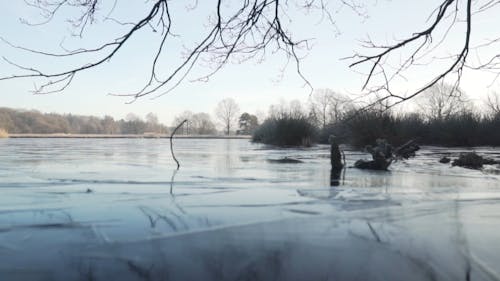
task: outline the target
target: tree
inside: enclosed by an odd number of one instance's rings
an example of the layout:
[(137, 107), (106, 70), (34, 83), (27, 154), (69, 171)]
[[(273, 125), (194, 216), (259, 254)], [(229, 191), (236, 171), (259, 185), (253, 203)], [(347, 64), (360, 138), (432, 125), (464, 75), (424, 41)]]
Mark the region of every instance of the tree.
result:
[(270, 106), (269, 111), (268, 118), (253, 132), (252, 137), (253, 141), (277, 145), (309, 146), (317, 141), (318, 132), (316, 127), (304, 110), (300, 102), (296, 100), (289, 101), (288, 103), (282, 99), (279, 104)]
[(121, 130), (123, 134), (143, 134), (146, 130), (146, 126), (147, 126), (145, 122), (143, 122), (139, 116), (133, 113), (128, 113), (126, 116), (125, 120), (121, 125)]
[[(115, 121), (113, 117), (109, 116), (104, 116), (104, 118), (100, 118), (92, 116), (63, 115), (52, 113), (43, 113), (36, 111), (17, 110), (6, 108), (0, 108), (0, 127), (5, 129), (11, 133), (61, 133), (84, 134), (143, 134), (148, 125), (135, 114), (128, 114), (127, 121), (123, 120)], [(163, 128), (163, 125), (158, 124), (159, 128)]]
[[(91, 116), (83, 118), (85, 119), (85, 123), (80, 127), (81, 133), (86, 134), (99, 134), (103, 133), (102, 123), (100, 119), (96, 117), (92, 116)], [(139, 120), (137, 121), (136, 121), (131, 122), (135, 124), (138, 123), (143, 123)]]
[(249, 135), (253, 133), (253, 132), (258, 126), (259, 125), (257, 116), (244, 112), (239, 118), (239, 127), (240, 129), (238, 133), (241, 134), (245, 135)]
[(185, 111), (175, 117), (172, 126), (175, 127), (185, 120), (187, 120), (180, 128), (183, 132), (183, 134), (188, 135), (210, 135), (216, 133), (216, 129), (214, 124), (209, 114), (202, 112), (198, 113), (194, 113), (190, 111)]
[(452, 85), (441, 83), (434, 85), (426, 91), (425, 95), (416, 100), (418, 106), (426, 117), (431, 120), (443, 120), (460, 113), (465, 112), (468, 108), (468, 102), (464, 93)]
[(106, 115), (101, 121), (101, 125), (103, 129), (103, 133), (106, 134), (115, 134), (119, 133), (119, 127), (115, 121), (113, 117), (109, 116)]
[[(365, 17), (365, 5), (361, 0), (337, 1), (314, 0), (278, 1), (259, 0), (249, 1), (197, 1), (186, 9), (171, 1), (163, 0), (144, 1), (139, 12), (145, 13), (132, 19), (114, 18), (119, 5), (133, 5), (128, 1), (78, 0), (26, 0), (27, 5), (39, 9), (43, 20), (29, 24), (38, 25), (61, 19), (68, 23), (75, 37), (81, 38), (90, 30), (89, 26), (98, 22), (102, 25), (117, 25), (121, 27), (119, 32), (89, 47), (83, 46), (69, 50), (64, 48), (62, 53), (36, 50), (25, 46), (19, 46), (4, 39), (11, 47), (35, 54), (74, 62), (76, 57), (82, 58), (79, 64), (62, 63), (60, 68), (55, 69), (50, 66), (21, 65), (5, 57), (7, 62), (19, 69), (20, 72), (0, 79), (37, 78), (46, 79), (44, 84), (35, 88), (36, 93), (46, 93), (62, 91), (83, 72), (88, 71), (112, 61), (119, 51), (128, 47), (144, 33), (154, 34), (156, 41), (148, 41), (148, 46), (153, 46), (151, 52), (151, 69), (142, 88), (136, 92), (116, 94), (136, 98), (152, 94), (161, 95), (169, 92), (185, 79), (194, 67), (208, 61), (211, 68), (197, 79), (207, 80), (229, 62), (243, 62), (253, 58), (260, 59), (267, 53), (281, 53), (293, 62), (299, 76), (309, 83), (302, 73), (300, 65), (301, 50), (308, 50), (309, 41), (294, 36), (292, 20), (288, 20), (290, 15), (296, 15), (303, 11), (316, 11), (329, 22), (335, 24), (335, 15), (342, 9), (346, 7)], [(421, 94), (436, 84), (449, 80), (458, 89), (464, 69), (475, 70), (487, 70), (499, 75), (500, 56), (497, 51), (500, 40), (498, 35), (486, 40), (472, 36), (473, 26), (488, 12), (495, 14), (500, 7), (498, 0), (439, 0), (432, 4), (435, 9), (431, 14), (420, 16), (425, 26), (419, 30), (408, 30), (406, 37), (380, 43), (370, 39), (364, 41), (359, 52), (354, 53), (350, 58), (352, 68), (359, 68), (367, 74), (362, 89), (364, 95), (374, 95), (378, 98), (368, 106), (387, 100), (386, 106), (391, 107)], [(166, 55), (166, 50), (178, 38), (189, 38), (193, 30), (200, 30), (200, 36), (188, 43), (180, 61), (173, 64), (169, 71), (163, 72), (160, 65)], [(430, 73), (428, 78), (405, 93), (394, 92), (393, 85), (410, 85), (404, 75), (419, 69), (421, 63), (430, 64), (425, 71)], [(207, 11), (207, 20), (189, 30), (189, 34), (178, 34), (174, 31), (179, 24), (178, 17), (189, 18), (191, 11)], [(469, 54), (472, 48), (479, 59), (471, 58)], [(457, 38), (451, 35), (461, 35), (457, 44)], [(76, 38), (72, 43), (79, 44)]]
[(183, 112), (175, 117), (174, 120), (172, 124), (172, 127), (176, 127), (180, 124), (185, 120), (188, 120), (180, 127), (181, 131), (184, 135), (188, 135), (192, 133), (193, 112), (187, 110)]
[(312, 95), (309, 100), (311, 111), (310, 115), (315, 119), (320, 127), (325, 128), (329, 124), (340, 120), (345, 112), (352, 108), (349, 98), (345, 96), (335, 92), (330, 89), (318, 89)]
[(237, 117), (239, 113), (239, 107), (236, 103), (233, 98), (226, 98), (219, 102), (215, 110), (215, 114), (217, 118), (222, 124), (224, 128), (226, 135), (229, 135), (232, 128), (234, 124), (237, 120)]
[(148, 124), (157, 125), (159, 123), (157, 115), (151, 112), (146, 115), (146, 121)]
[(16, 128), (13, 118), (14, 114), (13, 110), (12, 110), (5, 108), (0, 108), (0, 128), (2, 128), (6, 130), (8, 132), (14, 132), (14, 128), (15, 130)]
[(286, 118), (303, 119), (311, 119), (304, 109), (301, 102), (298, 100), (292, 100), (288, 102), (284, 100), (280, 100), (279, 104), (270, 105), (268, 112), (268, 119), (282, 119)]
[(140, 117), (134, 113), (128, 113), (125, 118), (126, 121), (131, 122), (137, 121), (141, 121), (141, 117)]
[(151, 112), (146, 115), (147, 131), (152, 132), (156, 132), (160, 131), (161, 127), (160, 129), (159, 121), (157, 115)]
[(216, 128), (209, 114), (208, 113), (200, 112), (201, 113), (197, 113), (192, 116), (192, 130), (195, 134), (202, 135), (211, 135), (216, 133)]
[(489, 94), (486, 101), (486, 105), (489, 111), (492, 116), (500, 116), (500, 93), (496, 92), (494, 92)]

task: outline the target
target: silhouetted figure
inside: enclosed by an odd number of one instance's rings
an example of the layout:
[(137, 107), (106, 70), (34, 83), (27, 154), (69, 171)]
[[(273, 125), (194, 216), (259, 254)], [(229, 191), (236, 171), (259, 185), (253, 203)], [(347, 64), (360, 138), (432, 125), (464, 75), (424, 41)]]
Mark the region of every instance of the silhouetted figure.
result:
[(334, 135), (330, 135), (329, 140), (330, 145), (331, 143), (331, 163), (330, 184), (332, 186), (339, 186), (340, 184), (340, 180), (341, 174), (343, 167), (342, 158), (339, 146), (336, 139)]
[(330, 145), (331, 143), (331, 161), (332, 171), (341, 171), (343, 168), (341, 152), (340, 151), (339, 146), (335, 137), (336, 136), (330, 135), (329, 140)]
[(338, 186), (340, 185), (340, 181), (342, 170), (343, 169), (337, 170), (331, 169), (330, 178), (330, 186)]

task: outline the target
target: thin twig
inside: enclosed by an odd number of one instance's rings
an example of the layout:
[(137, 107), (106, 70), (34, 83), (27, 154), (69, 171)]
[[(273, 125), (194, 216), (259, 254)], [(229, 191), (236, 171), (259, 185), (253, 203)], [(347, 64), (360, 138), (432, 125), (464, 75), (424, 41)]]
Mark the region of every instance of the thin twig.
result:
[(170, 147), (172, 156), (177, 165), (177, 171), (180, 167), (180, 165), (174, 154), (173, 147), (173, 137), (178, 129), (185, 123), (189, 120), (185, 119), (174, 129), (170, 137)]
[(176, 174), (177, 174), (178, 170), (178, 168), (174, 170), (173, 171), (170, 184), (170, 194), (173, 195), (173, 186)]

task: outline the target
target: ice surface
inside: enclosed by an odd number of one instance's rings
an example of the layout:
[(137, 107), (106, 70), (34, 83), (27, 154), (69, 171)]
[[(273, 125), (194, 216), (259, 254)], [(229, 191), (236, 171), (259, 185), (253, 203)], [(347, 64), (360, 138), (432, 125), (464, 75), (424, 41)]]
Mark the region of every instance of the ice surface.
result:
[[(489, 166), (479, 172), (437, 162), (444, 155), (454, 156), (472, 149), (424, 147), (414, 159), (394, 163), (388, 172), (371, 172), (348, 168), (337, 186), (330, 186), (329, 147), (320, 145), (309, 149), (282, 149), (251, 143), (247, 140), (208, 140), (176, 139), (174, 146), (182, 168), (175, 173), (175, 164), (170, 155), (168, 139), (0, 139), (0, 280), (500, 280), (500, 178), (497, 166)], [(499, 160), (500, 149), (483, 147), (474, 149), (479, 153)], [(346, 149), (347, 166), (368, 155)], [(285, 157), (300, 159), (305, 163), (274, 163), (266, 160)]]

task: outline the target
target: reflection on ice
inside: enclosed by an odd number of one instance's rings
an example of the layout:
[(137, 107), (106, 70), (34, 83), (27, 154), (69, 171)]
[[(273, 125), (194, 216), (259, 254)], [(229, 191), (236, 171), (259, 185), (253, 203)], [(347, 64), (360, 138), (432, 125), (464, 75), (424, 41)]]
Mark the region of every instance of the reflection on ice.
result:
[[(414, 159), (394, 163), (388, 172), (363, 171), (347, 168), (341, 173), (331, 173), (328, 146), (319, 146), (308, 149), (279, 149), (250, 143), (246, 140), (177, 140), (176, 155), (182, 166), (177, 172), (169, 153), (168, 141), (158, 139), (78, 140), (8, 139), (0, 143), (0, 280), (112, 280), (120, 276), (120, 280), (420, 280), (499, 280), (500, 249), (498, 243), (500, 234), (496, 229), (500, 222), (498, 204), (500, 200), (498, 167), (492, 166), (480, 172), (442, 164), (437, 161), (444, 153), (454, 157), (464, 149), (423, 148)], [(364, 154), (347, 150), (346, 157), (348, 167)], [(494, 148), (476, 148), (479, 152), (498, 159), (500, 155)], [(302, 163), (274, 163), (268, 159), (299, 159)]]
[[(499, 238), (493, 217), (477, 222), (469, 219), (482, 212), (497, 212), (499, 207), (489, 202), (451, 202), (436, 208), (434, 204), (406, 208), (403, 213), (399, 206), (314, 217), (281, 219), (272, 221), (223, 227), (214, 227), (178, 235), (114, 242), (87, 237), (64, 237), (64, 232), (52, 231), (48, 234), (59, 236), (62, 240), (49, 239), (44, 247), (57, 247), (60, 251), (54, 251), (50, 248), (42, 254), (26, 255), (26, 248), (11, 250), (9, 258), (1, 256), (2, 265), (15, 266), (1, 272), (11, 280), (25, 280), (30, 272), (36, 272), (52, 280), (69, 280), (92, 276), (93, 280), (108, 280), (120, 275), (121, 280), (181, 280), (422, 280), (497, 280), (498, 243), (487, 243)], [(41, 248), (40, 242), (27, 240), (30, 251)], [(41, 232), (37, 232), (38, 238), (49, 238)], [(60, 266), (51, 266), (55, 262)]]

